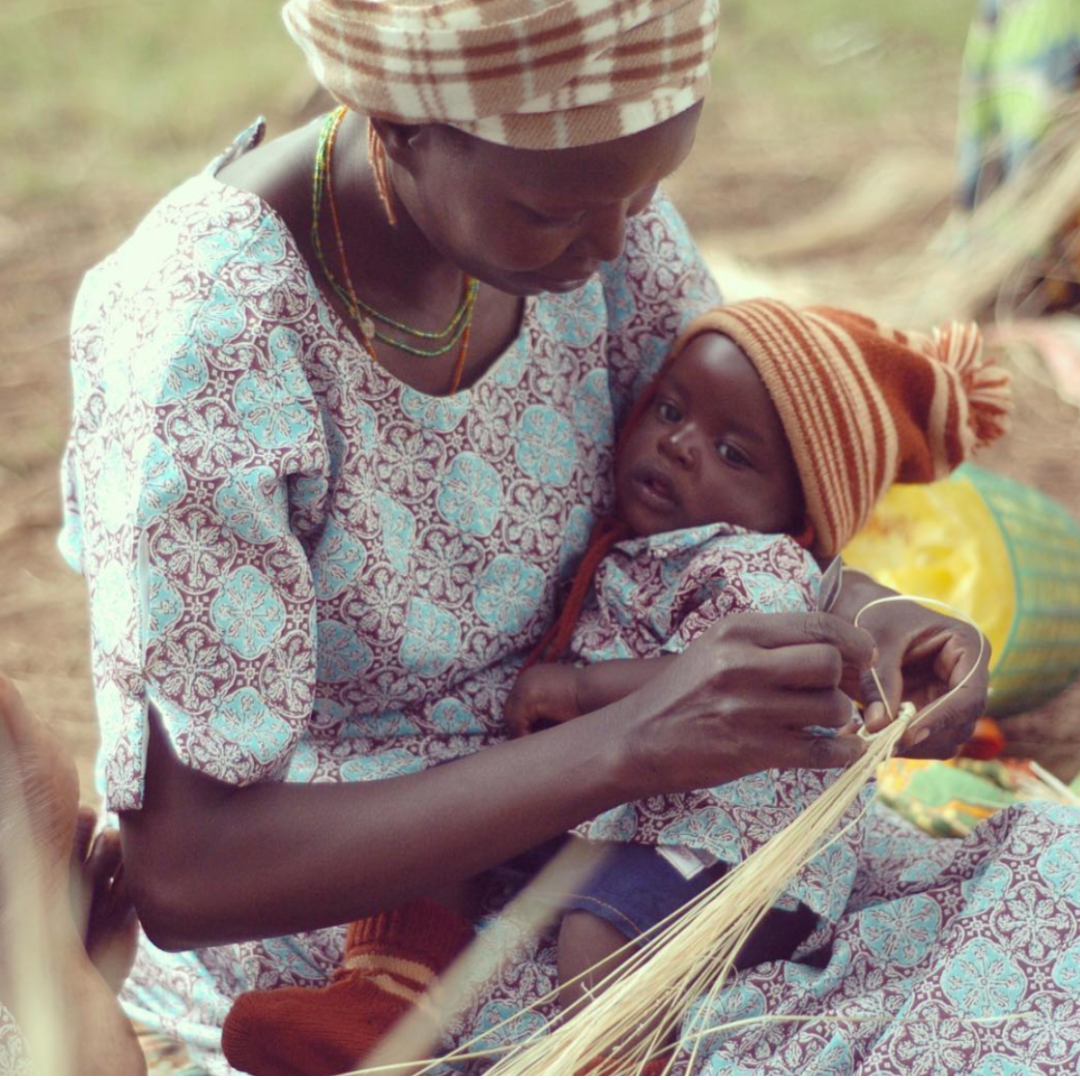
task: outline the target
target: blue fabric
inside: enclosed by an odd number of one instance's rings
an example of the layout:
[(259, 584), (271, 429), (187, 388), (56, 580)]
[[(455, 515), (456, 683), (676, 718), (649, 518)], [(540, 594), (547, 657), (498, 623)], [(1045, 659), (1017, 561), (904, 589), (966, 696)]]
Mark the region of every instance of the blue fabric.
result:
[(629, 938), (635, 938), (652, 930), (657, 924), (699, 895), (723, 876), (728, 866), (721, 862), (702, 870), (690, 880), (686, 879), (652, 846), (629, 843), (609, 844), (598, 868), (589, 880), (565, 904), (566, 909), (587, 911), (611, 923)]

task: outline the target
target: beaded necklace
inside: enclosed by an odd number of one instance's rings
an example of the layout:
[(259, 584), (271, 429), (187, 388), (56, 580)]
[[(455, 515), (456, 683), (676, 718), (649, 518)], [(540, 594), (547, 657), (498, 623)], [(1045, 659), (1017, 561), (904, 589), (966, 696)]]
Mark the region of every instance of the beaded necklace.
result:
[[(423, 358), (435, 358), (445, 355), (460, 341), (460, 349), (454, 366), (449, 393), (455, 393), (460, 385), (467, 354), (473, 314), (480, 282), (468, 275), (463, 275), (463, 298), (446, 327), (439, 331), (428, 331), (413, 327), (381, 312), (359, 298), (352, 283), (338, 210), (332, 186), (331, 161), (338, 131), (347, 109), (343, 106), (326, 115), (321, 128), (316, 151), (313, 181), (312, 245), (326, 279), (344, 304), (360, 330), (364, 346), (376, 360), (375, 340), (390, 345), (411, 355)], [(320, 216), (324, 203), (329, 206), (342, 282), (331, 270), (322, 247), (320, 232)], [(429, 347), (412, 344), (387, 334), (376, 325), (377, 321), (416, 339), (442, 343)]]

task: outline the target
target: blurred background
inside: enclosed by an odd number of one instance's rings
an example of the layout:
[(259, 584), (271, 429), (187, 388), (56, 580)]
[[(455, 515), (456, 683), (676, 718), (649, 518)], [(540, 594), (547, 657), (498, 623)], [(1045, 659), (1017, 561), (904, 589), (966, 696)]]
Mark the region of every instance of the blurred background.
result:
[[(14, 678), (31, 705), (77, 749), (85, 793), (90, 793), (95, 736), (83, 585), (54, 550), (59, 521), (58, 463), (68, 424), (67, 322), (81, 274), (118, 244), (160, 196), (205, 164), (259, 113), (267, 116), (271, 137), (307, 120), (325, 107), (296, 49), (286, 36), (274, 3), (236, 0), (7, 0), (0, 7), (0, 447), (0, 668)], [(953, 205), (958, 84), (965, 39), (977, 0), (911, 0), (887, 4), (858, 0), (723, 0), (723, 27), (710, 100), (692, 157), (667, 186), (731, 296), (768, 292), (858, 306), (888, 318), (892, 299), (911, 296), (913, 270), (888, 271), (892, 260), (923, 251), (949, 220)], [(989, 463), (1080, 510), (1078, 415), (1039, 370), (1017, 371), (1017, 433)], [(1070, 776), (1080, 767), (1074, 719), (1080, 699), (1075, 690), (1048, 706), (1006, 722), (1011, 749)]]

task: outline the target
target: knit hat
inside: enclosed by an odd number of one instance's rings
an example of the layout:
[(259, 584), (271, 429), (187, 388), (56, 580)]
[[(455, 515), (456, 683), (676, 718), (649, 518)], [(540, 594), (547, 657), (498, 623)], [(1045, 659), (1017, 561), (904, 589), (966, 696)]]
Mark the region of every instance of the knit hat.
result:
[(931, 336), (897, 331), (855, 313), (827, 307), (794, 308), (777, 300), (756, 299), (718, 307), (693, 320), (675, 342), (670, 358), (677, 356), (690, 340), (704, 332), (717, 331), (732, 340), (754, 365), (773, 401), (788, 438), (802, 484), (808, 516), (815, 532), (814, 552), (827, 557), (837, 553), (863, 525), (877, 502), (893, 483), (926, 483), (947, 475), (976, 449), (991, 443), (1006, 431), (1011, 402), (1009, 375), (983, 359), (982, 336), (974, 323), (935, 330)]

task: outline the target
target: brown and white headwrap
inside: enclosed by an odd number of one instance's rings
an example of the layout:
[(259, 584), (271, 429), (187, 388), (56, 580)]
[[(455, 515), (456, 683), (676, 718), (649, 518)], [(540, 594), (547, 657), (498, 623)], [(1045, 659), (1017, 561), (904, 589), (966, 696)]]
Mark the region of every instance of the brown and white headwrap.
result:
[(319, 82), (338, 100), (361, 113), (409, 123), (443, 122), (486, 140), (522, 149), (561, 149), (607, 141), (650, 128), (682, 112), (702, 98), (709, 86), (709, 63), (717, 38), (719, 0), (289, 0), (284, 9), (285, 25), (306, 54)]
[(826, 307), (795, 309), (777, 300), (755, 299), (717, 308), (692, 321), (673, 347), (672, 358), (698, 334), (714, 330), (731, 339), (747, 355), (765, 384), (787, 434), (801, 480), (808, 514), (817, 536), (812, 548), (818, 555), (835, 555), (855, 534), (892, 483), (926, 483), (945, 476), (980, 447), (989, 444), (1005, 432), (1012, 402), (1008, 374), (983, 359), (982, 338), (977, 326), (956, 324), (928, 335), (898, 332), (862, 315)]

